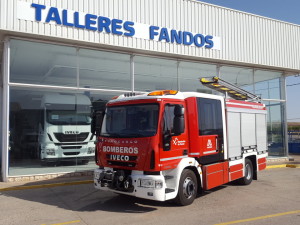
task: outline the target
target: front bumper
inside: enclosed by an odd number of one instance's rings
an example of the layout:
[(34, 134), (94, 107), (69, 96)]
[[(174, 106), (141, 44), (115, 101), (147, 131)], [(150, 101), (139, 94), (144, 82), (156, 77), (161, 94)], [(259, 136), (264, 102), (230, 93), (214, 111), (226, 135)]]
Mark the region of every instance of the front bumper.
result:
[[(163, 201), (167, 200), (166, 197), (166, 186), (164, 176), (160, 175), (145, 175), (140, 171), (131, 171), (130, 170), (131, 174), (127, 174), (107, 168), (103, 169), (94, 169), (94, 182), (95, 188), (100, 190), (116, 192), (141, 198), (155, 200), (159, 201)], [(122, 176), (125, 174), (125, 176), (120, 178)]]
[(77, 143), (79, 144), (77, 145), (68, 145), (67, 143), (58, 145), (59, 144), (52, 143), (42, 146), (41, 155), (41, 159), (47, 161), (54, 161), (56, 160), (61, 161), (65, 160), (66, 161), (70, 161), (75, 159), (82, 160), (90, 160), (94, 158), (95, 152), (95, 147), (94, 143), (90, 142), (86, 144)]

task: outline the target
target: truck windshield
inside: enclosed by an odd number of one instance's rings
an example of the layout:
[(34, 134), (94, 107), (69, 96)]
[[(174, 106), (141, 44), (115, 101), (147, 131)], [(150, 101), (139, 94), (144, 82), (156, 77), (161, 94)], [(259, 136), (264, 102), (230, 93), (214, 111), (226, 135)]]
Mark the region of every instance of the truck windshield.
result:
[(157, 130), (158, 118), (159, 104), (139, 104), (137, 105), (131, 105), (121, 106), (107, 107), (106, 111), (102, 126), (101, 136), (116, 137), (126, 138), (131, 137), (149, 137), (155, 135)]
[(78, 113), (77, 111), (69, 110), (63, 110), (65, 111), (59, 110), (47, 110), (47, 122), (53, 125), (89, 125), (91, 124), (91, 120), (90, 113)]

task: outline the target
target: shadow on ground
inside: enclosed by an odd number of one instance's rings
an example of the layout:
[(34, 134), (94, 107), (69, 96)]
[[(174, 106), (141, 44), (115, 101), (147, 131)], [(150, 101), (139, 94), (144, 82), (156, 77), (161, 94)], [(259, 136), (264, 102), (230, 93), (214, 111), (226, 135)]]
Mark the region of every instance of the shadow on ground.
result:
[[(41, 203), (46, 205), (50, 205), (67, 210), (72, 210), (81, 212), (88, 211), (88, 212), (95, 211), (102, 211), (122, 213), (145, 213), (157, 210), (158, 208), (167, 207), (179, 207), (172, 201), (161, 202), (142, 199), (130, 196), (97, 190), (94, 187), (92, 182), (87, 184), (79, 184), (75, 185), (59, 186), (40, 188), (20, 190), (13, 190), (0, 192), (0, 195), (7, 197), (1, 200), (4, 201), (14, 201), (14, 198), (32, 202)], [(227, 187), (227, 185), (223, 185), (201, 194), (196, 198), (200, 198), (203, 196)], [(31, 186), (45, 184), (44, 180), (39, 182), (34, 182), (30, 183)], [(51, 180), (48, 180), (47, 184), (52, 183), (56, 183), (58, 179)], [(30, 184), (25, 184), (24, 186), (28, 186)], [(1, 203), (5, 205), (7, 203), (3, 202)]]

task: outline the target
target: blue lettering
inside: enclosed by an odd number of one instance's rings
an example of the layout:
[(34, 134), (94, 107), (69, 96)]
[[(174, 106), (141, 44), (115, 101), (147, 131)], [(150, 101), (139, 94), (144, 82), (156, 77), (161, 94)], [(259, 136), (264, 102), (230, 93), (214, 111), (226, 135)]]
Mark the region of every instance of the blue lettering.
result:
[(134, 36), (135, 32), (135, 30), (133, 26), (134, 26), (134, 22), (126, 21), (123, 26), (124, 26), (124, 30), (128, 31), (129, 32), (125, 32), (124, 35), (127, 36)]
[(158, 32), (155, 31), (159, 30), (159, 27), (155, 26), (151, 26), (149, 27), (150, 39), (153, 40), (154, 38), (154, 36), (158, 35)]
[(37, 21), (41, 21), (41, 15), (42, 9), (45, 9), (46, 7), (47, 6), (43, 5), (33, 3), (32, 2), (31, 7), (34, 7), (35, 9), (35, 20)]
[(178, 31), (178, 32), (175, 30), (171, 30), (171, 41), (173, 44), (175, 40), (177, 44), (182, 44), (182, 31)]
[(68, 11), (67, 10), (63, 10), (62, 13), (62, 21), (63, 25), (69, 26), (73, 27), (75, 25), (73, 23), (69, 23), (68, 20)]
[(95, 25), (96, 25), (96, 21), (95, 21), (97, 18), (97, 16), (92, 14), (86, 14), (85, 17), (85, 21), (86, 29), (87, 29), (95, 31), (98, 29), (95, 27), (92, 26)]
[(113, 19), (112, 22), (112, 27), (111, 25), (113, 35), (114, 34), (121, 35), (124, 33), (118, 30), (122, 29), (122, 25), (119, 24), (122, 24), (123, 21), (118, 19)]
[(80, 28), (84, 29), (86, 27), (84, 25), (80, 25), (79, 22), (79, 12), (74, 12), (74, 25), (76, 28)]
[[(196, 34), (194, 37), (194, 44), (198, 47), (203, 47), (205, 43), (205, 39), (204, 35), (200, 34)], [(199, 43), (199, 39), (200, 37), (200, 41)]]
[(79, 12), (74, 12), (74, 25), (77, 29), (78, 28), (84, 29), (85, 27), (85, 25), (80, 25), (79, 20)]
[(169, 34), (168, 33), (168, 29), (166, 28), (161, 28), (159, 39), (159, 41), (164, 40), (167, 42), (170, 42)]
[(214, 43), (212, 39), (214, 39), (212, 38), (214, 37), (209, 35), (205, 37), (205, 42), (209, 45), (205, 45), (205, 48), (209, 48), (209, 49), (214, 47)]
[(193, 39), (193, 34), (189, 32), (185, 32), (184, 30), (183, 35), (183, 44), (186, 45), (191, 45), (192, 44), (194, 40)]
[(105, 28), (105, 31), (106, 33), (110, 33), (111, 32), (110, 29), (111, 20), (110, 19), (106, 17), (100, 17), (102, 16), (98, 17), (98, 31), (102, 32)]
[(46, 18), (45, 22), (55, 21), (57, 25), (58, 24), (60, 25), (62, 24), (60, 16), (57, 8), (53, 7), (51, 7), (48, 12), (48, 14)]

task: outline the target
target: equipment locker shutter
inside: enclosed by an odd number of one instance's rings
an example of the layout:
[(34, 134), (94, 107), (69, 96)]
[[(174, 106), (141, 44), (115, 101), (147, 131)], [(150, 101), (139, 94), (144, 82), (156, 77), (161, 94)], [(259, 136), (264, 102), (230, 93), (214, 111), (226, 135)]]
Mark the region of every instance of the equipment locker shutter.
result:
[(241, 116), (241, 125), (242, 143), (242, 147), (246, 147), (247, 148), (250, 146), (255, 146), (256, 144), (256, 119), (255, 114), (246, 113), (242, 113)]
[(267, 141), (266, 120), (266, 115), (264, 114), (256, 114), (256, 126), (257, 144), (257, 151), (263, 151), (267, 150)]
[(228, 112), (227, 116), (228, 138), (228, 158), (238, 157), (241, 156), (241, 127), (240, 123), (241, 119), (240, 113), (232, 112)]

